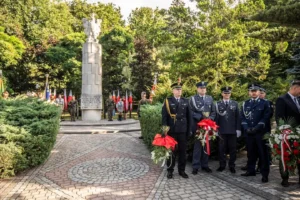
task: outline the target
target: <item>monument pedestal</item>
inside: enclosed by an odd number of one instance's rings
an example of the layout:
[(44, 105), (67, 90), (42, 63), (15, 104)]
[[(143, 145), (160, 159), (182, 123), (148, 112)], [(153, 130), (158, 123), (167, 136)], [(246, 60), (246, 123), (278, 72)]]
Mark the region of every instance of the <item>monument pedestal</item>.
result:
[(82, 121), (88, 121), (92, 122), (95, 121), (99, 121), (101, 120), (101, 116), (102, 112), (101, 110), (97, 110), (93, 109), (94, 110), (82, 110)]

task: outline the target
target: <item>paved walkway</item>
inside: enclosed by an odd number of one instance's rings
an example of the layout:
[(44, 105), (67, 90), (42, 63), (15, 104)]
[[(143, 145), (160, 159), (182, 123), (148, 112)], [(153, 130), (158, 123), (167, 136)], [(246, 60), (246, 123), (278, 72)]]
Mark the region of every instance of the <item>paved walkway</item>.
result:
[(97, 134), (58, 134), (57, 142), (48, 161), (43, 165), (22, 174), (13, 179), (0, 180), (0, 199), (34, 199), (38, 200), (49, 199), (70, 199), (74, 200), (89, 199), (191, 199), (224, 199), (300, 199), (300, 188), (295, 177), (291, 178), (292, 185), (288, 188), (281, 188), (277, 167), (272, 165), (272, 172), (270, 176), (270, 182), (266, 184), (262, 184), (260, 180), (261, 176), (246, 178), (240, 176), (240, 167), (245, 163), (245, 156), (241, 154), (237, 162), (237, 173), (232, 176), (228, 170), (221, 173), (215, 171), (218, 166), (218, 162), (214, 161), (210, 161), (210, 166), (214, 171), (211, 175), (201, 172), (195, 176), (191, 175), (191, 166), (189, 162), (186, 171), (190, 177), (189, 179), (184, 179), (180, 177), (176, 171), (172, 180), (166, 179), (166, 171), (159, 166), (154, 164), (150, 158), (150, 154), (141, 140), (138, 139), (140, 132), (117, 132), (119, 133)]

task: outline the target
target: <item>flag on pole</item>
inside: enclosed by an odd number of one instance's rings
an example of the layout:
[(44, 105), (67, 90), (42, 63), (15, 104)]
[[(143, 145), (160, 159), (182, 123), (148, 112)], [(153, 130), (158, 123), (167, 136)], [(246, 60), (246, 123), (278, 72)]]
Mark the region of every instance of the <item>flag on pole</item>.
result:
[(67, 110), (68, 105), (67, 104), (67, 92), (65, 88), (64, 91), (64, 110)]
[(118, 103), (120, 100), (120, 94), (118, 89), (117, 100)]
[(55, 88), (53, 94), (55, 97), (56, 99), (56, 90)]
[(70, 90), (69, 95), (67, 99), (68, 103), (72, 100), (72, 90)]
[(116, 100), (115, 91), (113, 91), (112, 98), (115, 103), (117, 103)]
[(46, 101), (49, 101), (50, 99), (50, 92), (49, 85), (47, 82), (46, 87)]
[(125, 111), (127, 112), (129, 107), (128, 100), (128, 94), (126, 89), (125, 103)]
[(129, 107), (130, 111), (132, 111), (132, 106), (133, 100), (132, 95), (132, 91), (130, 91), (129, 98), (128, 97)]

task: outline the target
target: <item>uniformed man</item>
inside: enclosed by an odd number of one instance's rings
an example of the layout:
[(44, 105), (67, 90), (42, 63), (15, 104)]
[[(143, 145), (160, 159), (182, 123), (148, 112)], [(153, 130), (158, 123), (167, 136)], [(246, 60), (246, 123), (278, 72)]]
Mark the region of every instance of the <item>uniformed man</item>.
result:
[[(277, 125), (279, 125), (279, 121), (283, 119), (286, 123), (288, 121), (291, 123), (296, 126), (300, 126), (300, 103), (299, 99), (300, 95), (300, 80), (293, 80), (291, 84), (288, 92), (285, 94), (281, 96), (276, 100), (276, 104), (275, 117)], [(289, 172), (287, 171), (283, 171), (283, 166), (281, 161), (280, 164), (280, 171), (282, 180), (281, 185), (285, 187), (289, 187)], [(299, 185), (300, 183), (300, 163), (298, 161), (297, 168), (298, 166), (299, 181)]]
[(118, 114), (118, 121), (122, 121), (122, 114), (124, 110), (124, 104), (121, 98), (119, 98), (121, 99), (117, 102), (116, 107)]
[(55, 102), (60, 108), (61, 112), (60, 116), (61, 116), (60, 120), (61, 118), (61, 121), (63, 121), (62, 116), (64, 109), (64, 99), (63, 99), (61, 94), (59, 94), (58, 98), (56, 98)]
[(270, 119), (270, 107), (269, 103), (265, 100), (259, 98), (260, 90), (259, 92), (260, 86), (256, 84), (252, 84), (247, 87), (250, 92), (250, 99), (244, 102), (241, 109), (241, 118), (242, 122), (241, 124), (243, 129), (247, 136), (246, 143), (247, 141), (247, 149), (248, 159), (247, 164), (248, 168), (246, 173), (240, 174), (243, 176), (256, 176), (255, 168), (257, 157), (257, 153), (261, 162), (261, 168), (260, 166), (262, 177), (262, 182), (264, 183), (268, 182), (269, 168), (269, 160), (268, 151), (266, 143), (266, 140), (264, 140), (264, 134), (267, 133), (267, 129), (266, 125)]
[[(151, 103), (151, 100), (146, 98), (146, 92), (143, 91), (141, 94), (141, 99), (138, 104), (137, 113), (139, 118), (141, 117), (140, 112), (141, 112), (140, 110), (142, 105), (149, 104)], [(139, 139), (143, 139), (143, 136), (140, 136)]]
[(109, 97), (106, 101), (107, 112), (108, 116), (108, 121), (113, 121), (112, 117), (113, 115), (113, 111), (115, 107), (115, 104), (113, 98), (112, 100), (112, 95), (109, 95)]
[[(197, 123), (203, 119), (205, 118), (209, 118), (213, 120), (215, 119), (216, 115), (215, 106), (213, 102), (213, 98), (211, 96), (207, 95), (206, 94), (206, 89), (207, 83), (205, 82), (200, 82), (196, 84), (197, 90), (197, 95), (191, 97), (189, 101), (189, 105), (191, 110), (191, 115), (192, 119), (191, 124), (191, 130), (193, 134), (195, 134), (198, 127)], [(192, 174), (196, 175), (198, 173), (198, 169), (201, 167), (202, 169), (208, 173), (211, 173), (212, 171), (208, 166), (208, 156), (204, 151), (203, 147), (200, 141), (196, 140), (194, 144), (193, 156), (193, 160), (192, 163), (193, 169)]]
[(178, 169), (179, 175), (184, 178), (188, 178), (188, 176), (185, 172), (186, 160), (186, 156), (187, 138), (190, 132), (189, 129), (190, 117), (189, 119), (190, 114), (188, 102), (187, 98), (181, 98), (182, 90), (182, 83), (178, 82), (171, 85), (172, 91), (173, 93), (173, 97), (168, 97), (164, 102), (162, 109), (162, 126), (169, 126), (170, 128), (168, 135), (174, 138), (178, 143), (175, 151), (167, 162), (168, 169), (167, 178), (169, 179), (173, 178), (173, 174), (175, 163), (176, 158), (176, 154), (178, 154)]
[(216, 118), (216, 122), (219, 127), (219, 136), (218, 140), (219, 152), (219, 159), (220, 165), (217, 171), (221, 172), (225, 169), (226, 165), (226, 155), (228, 151), (230, 155), (229, 164), (229, 168), (232, 173), (236, 173), (235, 167), (236, 155), (236, 151), (237, 137), (240, 137), (241, 133), (241, 128), (240, 115), (237, 101), (230, 100), (232, 87), (222, 87), (221, 89), (223, 100), (216, 102), (216, 111), (217, 113)]
[[(260, 96), (259, 94), (260, 99), (264, 99), (265, 100), (269, 103), (270, 107), (270, 119), (268, 123), (266, 123), (266, 125), (267, 133), (271, 133), (271, 118), (273, 117), (274, 111), (274, 106), (272, 101), (266, 99), (266, 91), (262, 86), (260, 89)], [(256, 173), (260, 173), (260, 167), (261, 163), (257, 154), (258, 160), (258, 165), (257, 163)], [(269, 155), (269, 160), (271, 163), (271, 155), (269, 150), (268, 149)]]
[(68, 109), (71, 116), (71, 121), (76, 121), (75, 118), (76, 118), (77, 110), (78, 103), (76, 99), (75, 100), (75, 96), (72, 96), (72, 100), (68, 103)]

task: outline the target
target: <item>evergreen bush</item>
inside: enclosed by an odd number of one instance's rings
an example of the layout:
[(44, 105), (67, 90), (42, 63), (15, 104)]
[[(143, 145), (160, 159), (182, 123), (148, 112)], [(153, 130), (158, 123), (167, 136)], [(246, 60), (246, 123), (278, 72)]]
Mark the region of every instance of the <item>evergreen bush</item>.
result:
[(44, 162), (48, 157), (55, 142), (59, 127), (60, 111), (59, 107), (47, 103), (34, 98), (17, 97), (17, 98), (9, 100), (0, 100), (0, 109), (1, 107), (0, 116), (0, 178), (12, 176), (25, 169), (36, 166)]

